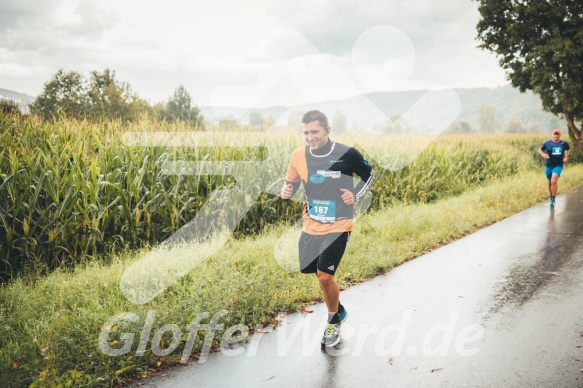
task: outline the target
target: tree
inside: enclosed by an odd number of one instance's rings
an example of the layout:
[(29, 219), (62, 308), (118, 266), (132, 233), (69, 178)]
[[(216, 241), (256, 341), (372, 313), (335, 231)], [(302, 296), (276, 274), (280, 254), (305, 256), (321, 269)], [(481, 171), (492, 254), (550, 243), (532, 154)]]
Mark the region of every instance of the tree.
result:
[(228, 115), (219, 119), (219, 126), (224, 129), (229, 130), (231, 130), (238, 127), (239, 125), (238, 121), (232, 115)]
[(526, 129), (522, 122), (519, 120), (515, 118), (511, 118), (511, 119), (507, 121), (503, 128), (503, 132), (508, 133), (526, 133)]
[(164, 121), (166, 118), (166, 104), (162, 102), (158, 102), (151, 106), (151, 111), (152, 115), (156, 120), (160, 121)]
[(17, 102), (11, 99), (5, 99), (0, 97), (0, 112), (1, 112), (6, 115), (20, 115), (21, 113)]
[(188, 122), (194, 126), (202, 128), (204, 119), (197, 107), (192, 105), (192, 100), (190, 95), (182, 85), (179, 85), (176, 89), (166, 105), (165, 118), (168, 122), (178, 122), (176, 121)]
[(265, 123), (265, 119), (262, 114), (263, 113), (256, 111), (254, 111), (249, 113), (249, 125), (255, 128), (256, 127), (260, 127), (264, 125)]
[(481, 132), (487, 132), (491, 133), (496, 131), (497, 126), (496, 113), (496, 107), (493, 105), (485, 104), (479, 106), (478, 111), (478, 124)]
[(302, 110), (294, 110), (289, 114), (288, 119), (288, 124), (287, 124), (290, 129), (300, 131), (302, 127), (302, 119), (304, 115), (304, 111)]
[(526, 132), (531, 133), (544, 133), (544, 131), (540, 124), (538, 123), (529, 123), (527, 127)]
[(276, 119), (272, 116), (270, 115), (265, 119), (264, 128), (271, 128), (275, 126), (276, 124)]
[(470, 123), (466, 121), (457, 121), (457, 120), (452, 122), (449, 126), (446, 131), (452, 133), (470, 133), (472, 130)]
[(64, 72), (61, 68), (50, 81), (45, 84), (43, 90), (30, 106), (31, 113), (36, 114), (46, 119), (50, 119), (56, 116), (63, 115), (68, 117), (83, 118), (87, 113), (88, 103), (85, 82), (81, 74), (75, 71)]
[(333, 131), (337, 133), (341, 133), (346, 132), (347, 128), (347, 121), (346, 117), (343, 112), (339, 111), (336, 111), (332, 120), (331, 124)]
[(401, 119), (401, 116), (397, 115), (391, 115), (391, 117), (383, 122), (376, 123), (373, 130), (380, 132), (394, 134), (399, 134), (405, 131), (406, 124), (405, 121)]
[(583, 149), (583, 139), (581, 130), (583, 126), (583, 2), (575, 0), (476, 0), (479, 4), (480, 20), (477, 25), (478, 38), (481, 42), (480, 47), (496, 54), (512, 85), (522, 91), (531, 90), (541, 97), (543, 109), (557, 115), (562, 115), (566, 120), (570, 137), (576, 148)]
[(82, 119), (86, 118), (97, 120), (115, 118), (125, 121), (135, 120), (145, 113), (154, 114), (155, 110), (144, 100), (139, 97), (127, 82), (120, 82), (116, 79), (114, 71), (107, 69), (102, 72), (95, 71), (91, 72), (91, 78), (89, 82), (79, 73), (75, 71), (66, 72), (61, 69), (55, 75), (53, 79), (46, 83), (42, 92), (30, 106), (31, 113), (40, 115), (45, 119), (62, 116), (71, 117)]
[(115, 76), (115, 71), (106, 68), (102, 73), (95, 71), (91, 72), (91, 79), (88, 91), (89, 108), (88, 108), (90, 116), (97, 120), (104, 118), (116, 118), (125, 121), (130, 121), (135, 119), (150, 106), (134, 92), (129, 84), (125, 82), (119, 82)]

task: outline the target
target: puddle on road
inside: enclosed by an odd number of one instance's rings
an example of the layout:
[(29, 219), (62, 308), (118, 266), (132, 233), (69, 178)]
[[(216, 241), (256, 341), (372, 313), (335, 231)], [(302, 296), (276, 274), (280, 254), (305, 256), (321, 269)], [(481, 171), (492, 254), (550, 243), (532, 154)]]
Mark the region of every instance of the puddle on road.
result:
[[(515, 257), (509, 260), (513, 263), (498, 283), (489, 302), (490, 307), (486, 315), (485, 320), (497, 313), (514, 309), (521, 306), (537, 296), (541, 291), (551, 284), (559, 284), (566, 287), (569, 282), (570, 274), (575, 267), (581, 267), (580, 254), (575, 254), (581, 247), (580, 236), (560, 233), (561, 228), (555, 219), (554, 212), (549, 214), (547, 233), (544, 244), (540, 249), (530, 254)], [(568, 220), (562, 219), (562, 225), (569, 224)]]
[(554, 279), (558, 273), (554, 271), (550, 273), (545, 271), (538, 265), (515, 265), (509, 269), (506, 276), (500, 281), (498, 288), (494, 293), (492, 297), (493, 306), (489, 310), (489, 314), (497, 313), (506, 307), (516, 307), (522, 305), (535, 296), (540, 289), (546, 284)]

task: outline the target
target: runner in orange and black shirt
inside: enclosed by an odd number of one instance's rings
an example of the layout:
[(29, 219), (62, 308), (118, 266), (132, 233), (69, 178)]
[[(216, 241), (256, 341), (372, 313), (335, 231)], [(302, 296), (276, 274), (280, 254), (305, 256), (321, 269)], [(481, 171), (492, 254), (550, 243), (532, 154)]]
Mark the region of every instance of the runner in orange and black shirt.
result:
[[(356, 149), (333, 141), (329, 138), (330, 129), (326, 115), (319, 111), (309, 111), (302, 117), (303, 131), (307, 145), (294, 151), (290, 159), (287, 173), (281, 195), (282, 199), (290, 199), (302, 183), (304, 187), (303, 231), (299, 243), (300, 270), (304, 273), (316, 273), (329, 314), (327, 327), (322, 340), (322, 346), (333, 346), (338, 343), (341, 324), (347, 317), (347, 312), (339, 301), (339, 289), (334, 276), (343, 255), (353, 227), (354, 203), (362, 198), (371, 187), (375, 176), (374, 170)], [(353, 175), (360, 177), (359, 183), (354, 187)]]

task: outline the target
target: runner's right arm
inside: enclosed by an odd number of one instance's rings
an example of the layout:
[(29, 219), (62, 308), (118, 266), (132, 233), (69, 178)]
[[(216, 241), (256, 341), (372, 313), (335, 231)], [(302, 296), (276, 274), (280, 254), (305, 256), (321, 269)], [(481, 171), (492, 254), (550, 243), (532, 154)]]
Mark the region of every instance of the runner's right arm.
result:
[(285, 200), (291, 199), (295, 194), (299, 188), (301, 183), (301, 178), (298, 172), (293, 163), (294, 157), (292, 156), (288, 165), (287, 173), (281, 191), (281, 198)]
[(549, 157), (548, 153), (546, 151), (546, 142), (539, 148), (538, 152), (544, 159), (548, 159)]
[(285, 180), (282, 188), (281, 191), (281, 198), (285, 200), (288, 200), (292, 198), (295, 194), (299, 188), (300, 184), (299, 182), (297, 183), (290, 182), (286, 181)]

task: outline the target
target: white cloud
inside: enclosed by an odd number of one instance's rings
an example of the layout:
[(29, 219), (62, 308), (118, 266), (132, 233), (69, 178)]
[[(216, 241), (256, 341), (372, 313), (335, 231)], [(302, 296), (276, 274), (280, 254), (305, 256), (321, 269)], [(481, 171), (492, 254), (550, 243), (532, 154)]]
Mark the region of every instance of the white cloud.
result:
[(77, 25), (81, 24), (82, 20), (81, 16), (76, 12), (75, 5), (72, 1), (65, 1), (59, 5), (56, 9), (56, 22), (61, 25), (75, 24)]
[[(79, 0), (49, 0), (38, 3), (30, 0), (5, 0), (0, 6), (0, 87), (36, 95), (58, 69), (76, 70), (86, 74), (91, 70), (114, 69), (119, 79), (130, 83), (139, 94), (153, 102), (167, 99), (178, 84), (184, 84), (198, 105), (213, 104), (247, 106), (251, 104), (277, 105), (340, 98), (381, 88), (434, 88), (492, 86), (506, 83), (493, 55), (475, 49), (475, 25), (478, 19), (477, 3), (465, 0), (408, 0), (374, 1), (332, 0), (315, 2), (304, 0), (256, 0), (245, 2), (226, 0), (187, 3), (176, 0), (157, 2), (148, 0), (138, 3), (104, 0), (98, 3)], [(415, 55), (411, 62), (411, 48), (406, 45), (391, 52), (391, 41), (381, 38), (375, 52), (374, 39), (362, 40), (377, 28), (392, 28), (408, 37)], [(394, 83), (374, 80), (388, 74), (402, 82)], [(214, 62), (203, 66), (204, 58), (213, 58)], [(367, 68), (375, 72), (372, 76), (363, 72)]]

